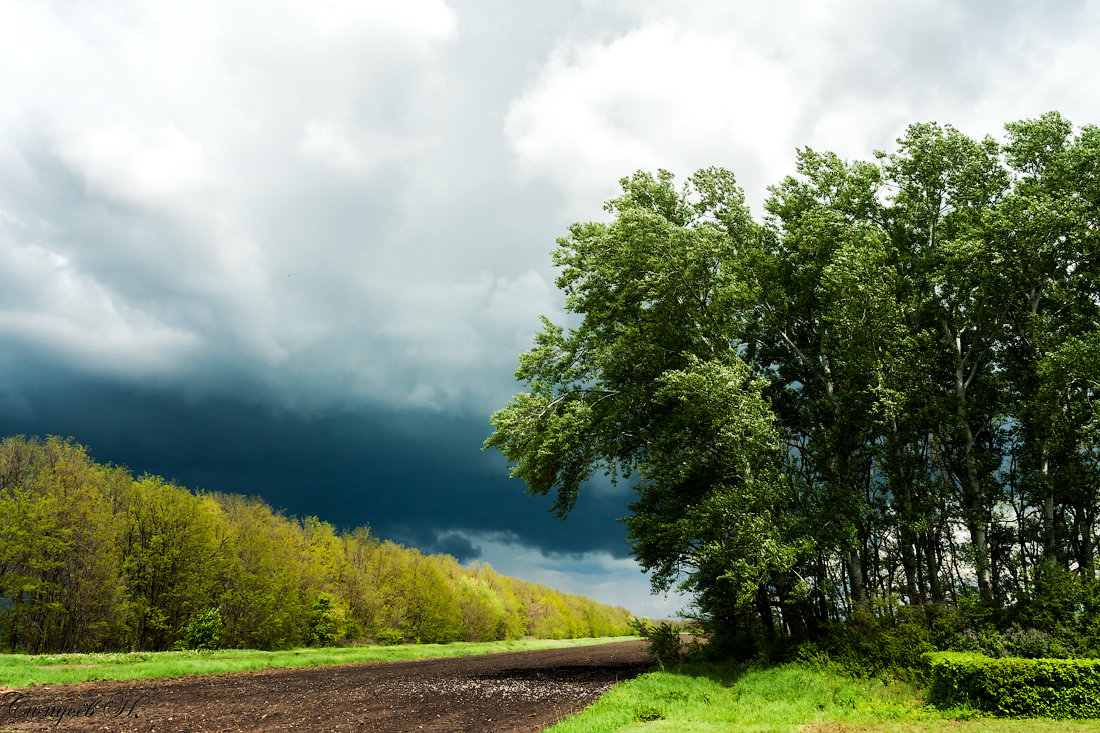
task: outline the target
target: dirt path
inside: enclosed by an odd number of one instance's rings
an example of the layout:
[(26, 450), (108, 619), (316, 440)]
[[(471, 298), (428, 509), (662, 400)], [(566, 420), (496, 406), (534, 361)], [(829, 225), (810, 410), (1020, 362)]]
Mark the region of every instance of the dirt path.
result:
[[(33, 688), (9, 693), (0, 700), (0, 731), (47, 730), (82, 731), (154, 731), (168, 733), (199, 731), (484, 731), (538, 731), (590, 704), (615, 683), (643, 672), (647, 667), (643, 641), (629, 641), (603, 645), (405, 662), (374, 663), (287, 670), (272, 670), (159, 680), (87, 683)], [(58, 709), (69, 709), (58, 721)]]

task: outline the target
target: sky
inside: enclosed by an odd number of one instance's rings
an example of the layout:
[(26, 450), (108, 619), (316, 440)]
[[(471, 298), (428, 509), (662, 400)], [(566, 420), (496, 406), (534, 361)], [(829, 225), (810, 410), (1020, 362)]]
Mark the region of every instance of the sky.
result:
[(1058, 110), (1077, 125), (1100, 123), (1100, 3), (1031, 1), (886, 3), (876, 0), (761, 2), (641, 0), (354, 0), (92, 0), (0, 0), (0, 384), (0, 435), (70, 435), (100, 461), (170, 478), (189, 488), (257, 495), (291, 515), (318, 517), (340, 527), (370, 526), (376, 535), (615, 604), (657, 619), (683, 608), (684, 597), (652, 595), (616, 520), (626, 514), (632, 489), (601, 482), (588, 486), (565, 522), (549, 514), (550, 499), (528, 496), (498, 454), (481, 451), (491, 413), (522, 388), (512, 374), (544, 315), (565, 322), (550, 253), (571, 222), (599, 219), (623, 176), (662, 167), (682, 177), (711, 164), (732, 169), (758, 217), (769, 186), (793, 172), (795, 149), (806, 146), (860, 159), (891, 148), (910, 122), (939, 121), (976, 137), (1001, 136), (1004, 124)]

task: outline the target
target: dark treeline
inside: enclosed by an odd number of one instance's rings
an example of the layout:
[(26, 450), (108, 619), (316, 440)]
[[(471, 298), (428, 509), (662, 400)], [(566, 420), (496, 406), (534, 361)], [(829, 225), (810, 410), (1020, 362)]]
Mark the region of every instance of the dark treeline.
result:
[(764, 221), (754, 221), (729, 171), (701, 170), (680, 187), (666, 171), (623, 179), (623, 194), (606, 205), (610, 221), (575, 224), (554, 253), (568, 309), (584, 320), (569, 331), (548, 321), (516, 373), (530, 388), (493, 416), (492, 445), (502, 450), (534, 493), (555, 493), (564, 514), (593, 470), (641, 475), (628, 526), (635, 553), (660, 590), (681, 583), (716, 629), (800, 636), (864, 612), (889, 620), (906, 606), (955, 611), (971, 626), (1021, 624), (1100, 644), (1097, 568), (1100, 528), (1100, 128), (1074, 126), (1054, 113), (1008, 125), (1005, 141), (973, 139), (946, 125), (913, 124), (891, 152), (860, 162), (805, 148), (798, 152), (797, 172), (769, 190)]
[(299, 645), (367, 641), (435, 642), (602, 636), (628, 633), (628, 611), (497, 574), (486, 564), (463, 567), (449, 555), (428, 556), (374, 536), (364, 527), (346, 533), (312, 517), (300, 520), (283, 516), (259, 499), (215, 493), (194, 493), (152, 475), (135, 478), (124, 468), (99, 465), (71, 440), (8, 438), (0, 444), (0, 648), (28, 653), (116, 650), (165, 650), (186, 642), (198, 630), (221, 646), (267, 649)]

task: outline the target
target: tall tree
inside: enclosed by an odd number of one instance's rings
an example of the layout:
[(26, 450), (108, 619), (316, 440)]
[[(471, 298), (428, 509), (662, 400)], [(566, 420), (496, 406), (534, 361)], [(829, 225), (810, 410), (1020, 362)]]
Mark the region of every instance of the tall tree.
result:
[(581, 321), (570, 330), (546, 320), (533, 349), (521, 357), (517, 376), (530, 388), (493, 416), (489, 445), (501, 449), (534, 494), (556, 493), (555, 510), (567, 514), (584, 482), (601, 467), (614, 477), (636, 474), (637, 498), (626, 521), (635, 554), (659, 590), (679, 581), (710, 615), (736, 621), (750, 611), (765, 628), (797, 632), (879, 597), (938, 603), (975, 591), (989, 606), (1026, 603), (1039, 576), (1026, 565), (1038, 553), (1045, 567), (1093, 581), (1098, 493), (1096, 358), (1100, 335), (1100, 131), (1090, 126), (1077, 131), (1057, 113), (1007, 125), (1007, 143), (972, 139), (950, 126), (924, 122), (909, 126), (894, 152), (855, 162), (809, 149), (799, 150), (796, 173), (769, 190), (764, 223), (753, 222), (729, 171), (700, 170), (679, 190), (667, 172), (623, 179), (623, 194), (606, 205), (612, 221), (573, 225), (554, 253), (568, 310)]
[(784, 539), (782, 509), (790, 500), (779, 470), (781, 455), (771, 413), (762, 395), (763, 384), (742, 360), (733, 266), (741, 252), (756, 248), (763, 231), (752, 222), (741, 191), (728, 171), (701, 170), (679, 191), (666, 171), (654, 176), (642, 173), (622, 181), (623, 195), (607, 204), (614, 221), (574, 225), (554, 253), (569, 311), (584, 317), (580, 325), (568, 331), (546, 319), (533, 349), (521, 357), (517, 376), (531, 388), (491, 417), (495, 431), (485, 445), (500, 448), (515, 465), (511, 475), (522, 477), (534, 494), (556, 491), (555, 508), (563, 517), (572, 507), (582, 484), (601, 468), (615, 479), (639, 473), (638, 497), (627, 525), (637, 558), (660, 590), (682, 581), (711, 612), (734, 615), (770, 582), (770, 573), (791, 567), (796, 552)]

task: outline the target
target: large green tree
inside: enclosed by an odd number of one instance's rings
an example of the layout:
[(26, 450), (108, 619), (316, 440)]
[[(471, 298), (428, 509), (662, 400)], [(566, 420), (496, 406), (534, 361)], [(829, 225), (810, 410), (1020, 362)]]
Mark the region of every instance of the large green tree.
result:
[(679, 582), (711, 617), (797, 632), (871, 601), (942, 602), (972, 594), (990, 608), (1034, 604), (1057, 571), (1093, 583), (1098, 507), (1096, 352), (1099, 344), (1100, 132), (1051, 114), (1007, 125), (1006, 141), (972, 139), (949, 125), (914, 124), (899, 138), (896, 150), (862, 162), (808, 149), (799, 150), (795, 173), (770, 189), (764, 221), (753, 221), (731, 173), (717, 169), (700, 170), (679, 188), (669, 173), (637, 174), (622, 181), (623, 194), (606, 205), (611, 221), (573, 225), (553, 253), (572, 328), (545, 321), (532, 350), (521, 356), (517, 377), (529, 387), (493, 416), (489, 445), (501, 450), (534, 494), (554, 493), (556, 511), (564, 516), (595, 471), (637, 479), (627, 524), (634, 553), (660, 590)]
[(554, 253), (568, 310), (584, 319), (569, 332), (546, 319), (533, 349), (521, 357), (517, 376), (531, 387), (491, 417), (496, 431), (486, 444), (500, 448), (533, 493), (555, 492), (555, 508), (562, 516), (570, 510), (583, 483), (601, 469), (615, 479), (636, 477), (637, 498), (627, 525), (637, 558), (661, 590), (681, 581), (710, 613), (732, 617), (752, 603), (773, 574), (791, 568), (798, 552), (784, 534), (791, 487), (781, 471), (782, 457), (773, 415), (762, 395), (765, 384), (743, 360), (742, 314), (735, 306), (742, 284), (736, 274), (742, 257), (758, 249), (763, 230), (753, 222), (731, 173), (713, 169), (697, 172), (681, 190), (666, 171), (654, 176), (641, 173), (623, 181), (623, 195), (607, 204), (612, 222), (574, 225)]

